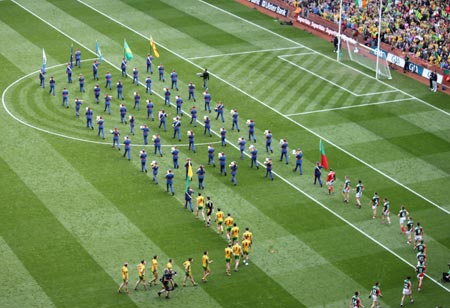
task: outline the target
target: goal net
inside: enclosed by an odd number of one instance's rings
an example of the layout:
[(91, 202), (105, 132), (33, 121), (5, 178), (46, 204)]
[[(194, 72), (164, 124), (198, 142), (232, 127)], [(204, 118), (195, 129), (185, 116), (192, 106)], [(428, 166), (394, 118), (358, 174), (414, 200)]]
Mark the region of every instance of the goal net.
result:
[(351, 60), (375, 72), (379, 76), (384, 78), (391, 79), (392, 78), (387, 59), (383, 52), (379, 52), (378, 59), (378, 69), (377, 66), (377, 50), (368, 47), (359, 43), (353, 43), (346, 40), (347, 48), (348, 53)]

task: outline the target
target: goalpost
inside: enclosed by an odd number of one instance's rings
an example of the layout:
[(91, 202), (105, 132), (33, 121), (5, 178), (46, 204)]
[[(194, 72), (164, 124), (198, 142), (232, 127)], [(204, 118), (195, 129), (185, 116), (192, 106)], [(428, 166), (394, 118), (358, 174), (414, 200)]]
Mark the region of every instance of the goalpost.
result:
[(346, 40), (347, 49), (350, 60), (355, 62), (371, 70), (375, 71), (377, 75), (388, 79), (392, 78), (388, 62), (384, 52), (383, 52), (378, 49), (372, 49), (364, 45), (357, 42), (353, 44)]
[[(385, 53), (381, 51), (380, 44), (381, 46), (381, 30), (382, 8), (382, 0), (379, 0), (378, 9), (379, 9), (378, 24), (378, 31), (377, 48), (373, 49), (352, 40), (353, 42), (346, 40), (348, 54), (351, 61), (353, 61), (371, 70), (375, 71), (375, 76), (377, 80), (380, 76), (391, 80), (392, 78), (388, 62)], [(339, 22), (338, 45), (337, 61), (339, 61), (342, 54), (341, 46), (342, 40), (342, 4), (342, 0), (340, 0)]]

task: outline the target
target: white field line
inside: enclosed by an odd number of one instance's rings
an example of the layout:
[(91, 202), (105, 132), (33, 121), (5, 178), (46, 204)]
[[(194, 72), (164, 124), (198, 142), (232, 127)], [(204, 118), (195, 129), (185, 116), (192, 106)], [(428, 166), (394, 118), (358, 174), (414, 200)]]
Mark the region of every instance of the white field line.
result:
[[(346, 223), (354, 229), (395, 256), (406, 264), (415, 269), (415, 266), (395, 252), (374, 238), (340, 215), (330, 209), (325, 205), (281, 176), (274, 172), (280, 179), (293, 188), (298, 191), (311, 200), (316, 203), (324, 209)], [(439, 208), (448, 214), (450, 214), (450, 212), (444, 208), (443, 208), (401, 183), (379, 170), (365, 162), (355, 156), (347, 151), (322, 138), (323, 139), (353, 158), (357, 160), (377, 172), (385, 176), (394, 182), (427, 201)], [(282, 114), (278, 111), (256, 98), (230, 83), (217, 76), (220, 80), (263, 105), (292, 122), (318, 137), (322, 137), (310, 129), (291, 119)], [(77, 1), (87, 6), (102, 15), (146, 39), (148, 38), (144, 35), (106, 14), (80, 0)], [(173, 51), (165, 47), (164, 48), (175, 55), (197, 67), (201, 68), (202, 67), (185, 58)], [(450, 289), (448, 288), (432, 277), (427, 274), (425, 275), (436, 284), (444, 289), (450, 293)], [(238, 150), (237, 146), (231, 143), (230, 144), (231, 146)], [(249, 154), (245, 154), (249, 157)], [(204, 2), (200, 0), (198, 1)]]
[(399, 99), (384, 101), (371, 103), (361, 104), (350, 106), (345, 106), (333, 108), (317, 110), (308, 111), (304, 112), (289, 114), (285, 115), (288, 117), (300, 115), (304, 115), (318, 113), (333, 111), (339, 110), (350, 109), (369, 106), (375, 105), (379, 105), (397, 102), (412, 100), (416, 100), (412, 98), (402, 98), (404, 99)]
[[(111, 145), (111, 142), (101, 141), (97, 141), (70, 136), (51, 131), (28, 123), (14, 115), (8, 108), (7, 106), (5, 97), (8, 91), (14, 86), (23, 80), (33, 75), (37, 75), (39, 71), (35, 71), (24, 76), (18, 79), (6, 87), (6, 88), (2, 94), (2, 103), (3, 107), (8, 114), (15, 120), (20, 123), (24, 125), (39, 131), (52, 135), (72, 140), (84, 142), (89, 143), (107, 145)], [(180, 147), (188, 147), (189, 144), (164, 144), (160, 147), (171, 147), (175, 146)], [(196, 143), (195, 146), (200, 146), (212, 144), (218, 144), (222, 142), (218, 141), (213, 141), (215, 142), (200, 143)], [(145, 144), (133, 144), (130, 146), (139, 147), (153, 147), (153, 144), (143, 145)], [(64, 64), (60, 64), (49, 67), (46, 68), (49, 70), (66, 65), (65, 62)], [(92, 59), (87, 59), (81, 61), (83, 62), (88, 62), (96, 59), (94, 58)], [(203, 123), (197, 123), (201, 125)]]
[[(362, 94), (358, 94), (358, 97), (367, 96), (383, 94), (396, 92), (400, 92), (397, 90), (386, 90), (388, 91), (373, 92)], [(412, 99), (411, 97), (410, 99)]]
[[(238, 87), (217, 75), (210, 72), (210, 74), (219, 80), (252, 99), (284, 118), (300, 127), (338, 149), (344, 153), (395, 183), (400, 186), (446, 213), (450, 215), (450, 211), (446, 209), (424, 196), (415, 191), (387, 174), (364, 161), (360, 158), (317, 133), (311, 129), (296, 121), (288, 117), (279, 111), (252, 95), (244, 91)], [(101, 15), (145, 39), (149, 38), (143, 34), (102, 12), (81, 0), (76, 1), (90, 8)], [(174, 55), (200, 69), (204, 69), (201, 66), (186, 58), (172, 50), (160, 44), (158, 45)], [(400, 91), (409, 97), (417, 99), (413, 96), (408, 94), (404, 91)], [(55, 26), (51, 25), (55, 29), (70, 38), (69, 36), (59, 30)], [(440, 110), (440, 109), (433, 106), (427, 103), (427, 104), (435, 109)], [(396, 88), (384, 83), (382, 83), (394, 89)], [(111, 65), (118, 69), (119, 68), (111, 63)], [(375, 78), (364, 74), (369, 77), (376, 80)], [(281, 36), (275, 33), (274, 33), (276, 36)], [(272, 33), (272, 31), (265, 29), (268, 31)], [(355, 71), (360, 72), (356, 68)], [(292, 40), (286, 38), (287, 40), (292, 41)], [(15, 3), (17, 1), (11, 0)], [(37, 18), (41, 19), (38, 15)], [(45, 23), (49, 24), (46, 20)], [(202, 2), (204, 1), (200, 0), (198, 1)], [(222, 11), (222, 9), (216, 8)], [(328, 57), (324, 55), (324, 57), (330, 58)], [(304, 46), (299, 44), (297, 45)], [(261, 26), (255, 25), (259, 27)], [(309, 50), (313, 50), (308, 48)]]
[(419, 102), (447, 115), (450, 116), (450, 112), (448, 112), (433, 105), (406, 92), (395, 87), (382, 81), (377, 79), (371, 75), (370, 75), (342, 62), (338, 62), (336, 59), (322, 53), (318, 52), (313, 49), (308, 47), (293, 40), (283, 36), (279, 34), (252, 22), (225, 10), (213, 5), (202, 0), (197, 0), (204, 4), (222, 12), (223, 13), (231, 16), (269, 33), (273, 34), (273, 35), (288, 41), (296, 45), (301, 46), (306, 49), (310, 50), (315, 53), (335, 62), (337, 62), (342, 65), (357, 72), (382, 84), (386, 86), (396, 90), (407, 96), (418, 100)]
[(194, 57), (186, 58), (190, 60), (203, 59), (212, 58), (229, 56), (240, 55), (258, 53), (267, 52), (280, 51), (284, 50), (299, 49), (304, 47), (298, 46), (294, 46), (296, 47), (277, 48), (271, 49), (267, 49), (250, 51), (246, 51), (230, 53), (211, 55)]
[[(283, 181), (294, 189), (298, 191), (330, 213), (344, 222), (363, 235), (389, 252), (403, 262), (413, 268), (415, 268), (413, 264), (412, 264), (392, 250), (356, 226), (346, 219), (330, 209), (318, 200), (276, 173), (272, 172)], [(39, 19), (65, 36), (71, 39), (75, 42), (80, 43), (55, 27), (28, 9), (19, 4), (14, 0), (10, 0), (34, 16)], [(298, 123), (283, 115), (279, 112), (255, 98), (254, 98), (248, 94), (247, 95), (264, 105), (268, 108), (281, 115), (292, 122), (297, 124), (318, 137), (320, 136)], [(429, 279), (450, 293), (450, 289), (449, 289), (433, 278), (426, 274)], [(86, 4), (94, 10), (113, 21), (124, 26), (124, 27), (128, 28), (130, 27), (126, 26), (94, 8)], [(366, 165), (367, 164), (346, 151), (342, 149), (347, 154)], [(220, 79), (234, 88), (244, 93), (242, 90), (224, 80)], [(130, 30), (140, 35), (145, 39), (148, 38), (134, 30)], [(183, 59), (200, 68), (201, 67), (180, 56)], [(231, 143), (230, 144), (231, 146), (238, 150), (237, 146)], [(92, 50), (87, 48), (85, 49), (95, 54)], [(168, 49), (167, 50), (177, 55), (179, 55)], [(84, 2), (77, 0), (79, 2), (84, 4)], [(85, 47), (81, 43), (80, 46)], [(249, 154), (245, 153), (249, 158)], [(391, 179), (395, 182), (397, 180)], [(404, 185), (399, 183), (402, 187)], [(405, 187), (406, 189), (410, 190), (409, 188)], [(214, 134), (218, 135), (215, 131)], [(369, 165), (369, 167), (374, 168)]]

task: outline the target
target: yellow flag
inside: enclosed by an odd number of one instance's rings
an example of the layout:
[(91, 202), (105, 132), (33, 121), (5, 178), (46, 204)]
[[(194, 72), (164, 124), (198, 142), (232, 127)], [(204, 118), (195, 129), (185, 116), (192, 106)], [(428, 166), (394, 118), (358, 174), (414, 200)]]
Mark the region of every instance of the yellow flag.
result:
[(150, 44), (154, 54), (156, 58), (159, 58), (159, 53), (156, 47), (156, 45), (151, 35), (150, 36)]
[(193, 173), (192, 166), (190, 162), (188, 162), (188, 172), (187, 170), (188, 177), (192, 179), (193, 175)]

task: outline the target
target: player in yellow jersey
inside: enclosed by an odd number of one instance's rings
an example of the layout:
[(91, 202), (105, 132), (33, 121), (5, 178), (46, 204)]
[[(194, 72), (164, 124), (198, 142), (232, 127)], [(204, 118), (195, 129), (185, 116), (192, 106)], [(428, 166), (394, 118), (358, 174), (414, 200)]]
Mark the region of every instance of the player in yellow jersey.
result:
[(242, 241), (246, 239), (250, 240), (251, 245), (253, 242), (252, 243), (252, 238), (253, 234), (252, 233), (247, 226), (245, 229), (245, 232), (243, 234)]
[(198, 215), (200, 211), (204, 222), (205, 218), (204, 207), (205, 202), (204, 195), (203, 197), (201, 193), (198, 193), (197, 202), (196, 216), (198, 219)]
[(193, 264), (193, 258), (189, 258), (188, 260), (183, 263), (183, 264), (185, 271), (185, 275), (183, 283), (183, 286), (186, 287), (186, 282), (188, 277), (193, 285), (193, 286), (197, 286), (197, 284), (194, 280), (192, 275), (191, 266), (192, 262)]
[(224, 213), (220, 210), (222, 209), (218, 208), (218, 212), (216, 214), (215, 221), (217, 224), (217, 233), (222, 234), (223, 234), (223, 229)]
[(249, 252), (251, 244), (251, 241), (247, 238), (249, 237), (244, 237), (246, 238), (242, 241), (243, 255), (243, 261), (244, 265), (248, 265)]
[(208, 251), (204, 251), (202, 258), (203, 275), (202, 280), (203, 282), (207, 282), (207, 278), (211, 273), (210, 266), (208, 265), (214, 261), (212, 260), (210, 260), (208, 255)]
[(128, 288), (128, 264), (129, 263), (125, 262), (121, 270), (122, 274), (122, 280), (123, 280), (120, 286), (119, 285), (118, 293), (121, 293), (122, 288), (124, 288), (126, 293), (128, 294), (129, 293)]
[(226, 246), (224, 253), (225, 251), (226, 272), (226, 275), (231, 276), (231, 259), (232, 253), (231, 244), (229, 243), (227, 247)]
[(242, 254), (242, 249), (238, 242), (236, 242), (232, 247), (232, 249), (235, 261), (235, 267), (234, 271), (237, 272), (238, 270), (239, 265), (240, 261), (240, 258)]
[(239, 228), (236, 223), (234, 223), (232, 228), (231, 231), (232, 242), (234, 245), (234, 243), (239, 241)]
[(139, 277), (135, 285), (135, 286), (134, 290), (137, 291), (137, 288), (142, 281), (145, 290), (147, 290), (145, 276), (145, 268), (146, 262), (147, 261), (143, 260), (137, 265), (138, 274), (138, 278)]
[(151, 287), (153, 285), (151, 284), (156, 285), (158, 277), (158, 259), (157, 261), (158, 256), (156, 255), (155, 255), (152, 260), (151, 267), (152, 265), (151, 270), (153, 275), (153, 279), (150, 281), (149, 282), (149, 287)]
[(224, 224), (226, 225), (227, 239), (229, 242), (231, 239), (231, 230), (233, 226), (234, 220), (231, 215), (232, 214), (228, 213), (226, 219), (225, 217)]

